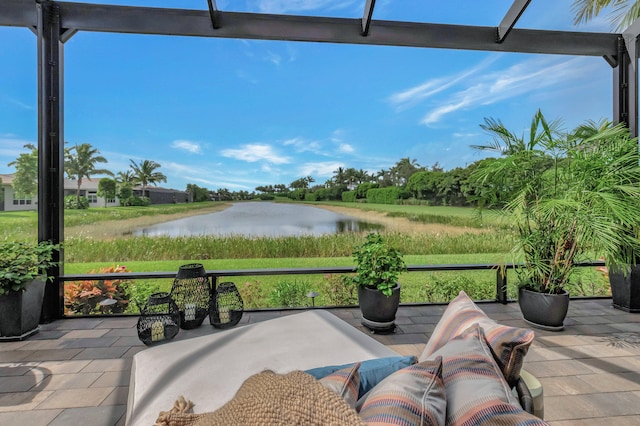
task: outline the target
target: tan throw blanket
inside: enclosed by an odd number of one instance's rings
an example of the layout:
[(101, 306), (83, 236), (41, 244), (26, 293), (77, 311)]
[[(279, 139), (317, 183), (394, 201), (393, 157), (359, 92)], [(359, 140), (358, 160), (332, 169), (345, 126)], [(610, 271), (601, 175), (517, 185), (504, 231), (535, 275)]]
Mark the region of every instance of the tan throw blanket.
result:
[(295, 371), (281, 376), (271, 371), (264, 371), (248, 378), (242, 385), (232, 400), (213, 412), (200, 414), (187, 413), (193, 405), (181, 397), (170, 411), (160, 413), (155, 426), (195, 426), (264, 425), (269, 426), (284, 425), (364, 425), (357, 413), (339, 396), (325, 387), (313, 377), (301, 371)]

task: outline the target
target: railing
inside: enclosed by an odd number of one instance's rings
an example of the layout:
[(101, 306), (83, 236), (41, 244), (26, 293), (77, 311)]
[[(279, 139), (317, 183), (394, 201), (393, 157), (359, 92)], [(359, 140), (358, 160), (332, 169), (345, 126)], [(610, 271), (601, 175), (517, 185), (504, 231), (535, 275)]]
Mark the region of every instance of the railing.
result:
[[(508, 303), (507, 290), (507, 270), (523, 267), (522, 264), (447, 264), (443, 265), (407, 265), (407, 272), (465, 271), (482, 270), (496, 270), (496, 297), (495, 301), (504, 304)], [(226, 270), (207, 270), (206, 275), (210, 277), (213, 283), (217, 283), (219, 277), (259, 276), (292, 275), (346, 274), (355, 272), (355, 267), (347, 267), (295, 268)], [(175, 278), (177, 272), (124, 272), (122, 273), (87, 274), (72, 274), (60, 276), (60, 283), (65, 282), (83, 280), (140, 279), (148, 279)], [(589, 267), (606, 266), (605, 261), (591, 261), (574, 264), (578, 267)]]

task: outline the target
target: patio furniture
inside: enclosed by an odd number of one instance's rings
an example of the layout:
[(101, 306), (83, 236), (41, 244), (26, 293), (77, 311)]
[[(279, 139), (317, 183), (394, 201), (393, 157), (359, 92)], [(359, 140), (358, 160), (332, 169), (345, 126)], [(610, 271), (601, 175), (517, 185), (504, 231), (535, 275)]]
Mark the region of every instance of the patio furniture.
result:
[[(323, 366), (339, 365), (385, 357), (398, 357), (397, 353), (328, 312), (321, 310), (314, 310), (224, 331), (206, 336), (175, 342), (145, 350), (134, 356), (131, 375), (126, 420), (126, 424), (132, 426), (153, 424), (161, 411), (170, 409), (178, 397), (182, 396), (195, 402), (193, 412), (200, 413), (215, 411), (232, 398), (247, 378), (266, 369), (279, 373), (285, 373), (295, 370), (308, 370)], [(521, 383), (524, 393), (521, 402), (529, 398), (526, 385)], [(538, 400), (528, 401), (535, 406), (541, 407), (541, 394)]]

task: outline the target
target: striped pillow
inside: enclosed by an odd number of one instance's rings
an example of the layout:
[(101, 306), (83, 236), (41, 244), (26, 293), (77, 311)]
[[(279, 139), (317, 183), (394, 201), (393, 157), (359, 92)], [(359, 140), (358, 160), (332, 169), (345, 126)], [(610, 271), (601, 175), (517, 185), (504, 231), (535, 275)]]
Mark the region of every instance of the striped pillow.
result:
[(433, 359), (442, 358), (442, 374), (446, 392), (447, 407), (446, 424), (459, 426), (484, 425), (515, 425), (528, 426), (547, 425), (544, 421), (524, 411), (519, 405), (516, 398), (512, 393), (492, 355), (491, 351), (487, 344), (481, 326), (475, 324), (446, 344), (432, 355)]
[(355, 408), (358, 398), (360, 379), (358, 371), (360, 365), (359, 361), (347, 367), (332, 373), (319, 380), (320, 383), (326, 388), (333, 391), (340, 396), (353, 408)]
[(444, 385), (442, 379), (442, 358), (438, 357), (433, 360), (426, 361), (399, 370), (386, 378), (358, 401), (359, 412), (361, 419), (369, 425), (422, 425), (426, 426), (435, 425), (444, 425), (446, 412), (446, 402)]
[(527, 329), (501, 325), (491, 319), (469, 298), (465, 292), (461, 291), (455, 299), (451, 301), (434, 330), (419, 360), (420, 361), (427, 359), (450, 340), (461, 334), (472, 325), (478, 323), (482, 328), (496, 361), (508, 383), (513, 387), (518, 380), (525, 356), (534, 338), (534, 331)]

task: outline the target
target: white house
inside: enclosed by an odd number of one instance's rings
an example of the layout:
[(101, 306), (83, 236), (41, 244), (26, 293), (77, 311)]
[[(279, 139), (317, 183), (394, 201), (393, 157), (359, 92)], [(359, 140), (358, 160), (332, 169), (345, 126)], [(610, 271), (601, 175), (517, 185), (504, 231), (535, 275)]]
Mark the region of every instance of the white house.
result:
[[(0, 174), (1, 183), (0, 200), (0, 211), (10, 211), (37, 210), (37, 194), (30, 197), (17, 197), (12, 185), (15, 174)], [(83, 179), (80, 189), (80, 195), (87, 198), (91, 207), (105, 207), (105, 198), (97, 196), (98, 188), (99, 178), (90, 179)], [(66, 179), (64, 181), (64, 195), (76, 195), (77, 181)], [(120, 205), (117, 199), (106, 200), (106, 206), (110, 207)]]

